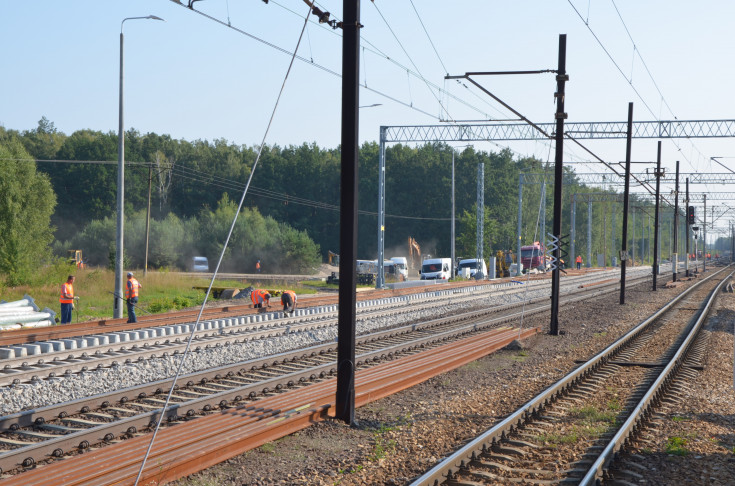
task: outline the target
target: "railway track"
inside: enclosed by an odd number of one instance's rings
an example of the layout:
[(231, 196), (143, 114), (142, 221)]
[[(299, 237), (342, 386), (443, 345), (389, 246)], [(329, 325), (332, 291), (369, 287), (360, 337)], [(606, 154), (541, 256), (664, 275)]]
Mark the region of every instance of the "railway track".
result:
[[(43, 328), (33, 328), (5, 331), (0, 334), (0, 348), (42, 342), (98, 335), (104, 333), (124, 332), (156, 327), (190, 323), (196, 320), (199, 310), (186, 310), (162, 314), (138, 316), (138, 323), (127, 323), (125, 319), (107, 319)], [(358, 303), (389, 298), (409, 296), (425, 293), (446, 292), (483, 286), (490, 287), (510, 286), (513, 280), (503, 280), (498, 283), (492, 282), (481, 284), (474, 282), (455, 282), (419, 288), (415, 287), (392, 290), (371, 290), (367, 292), (358, 292), (356, 298)], [(245, 303), (204, 308), (202, 320), (218, 320), (231, 318), (263, 316), (262, 312)], [(323, 296), (310, 296), (306, 295), (299, 298), (299, 309), (338, 305), (337, 295)], [(589, 272), (591, 273), (566, 279), (584, 282), (599, 280), (603, 274), (612, 274), (616, 272)], [(532, 286), (550, 285), (548, 277), (539, 275), (527, 280)]]
[(665, 400), (671, 386), (679, 376), (690, 376), (700, 367), (705, 344), (698, 333), (719, 290), (732, 275), (731, 269), (726, 268), (697, 283), (601, 352), (587, 361), (509, 416), (443, 460), (429, 471), (414, 481), (412, 485), (427, 485), (538, 484), (570, 484), (591, 485), (607, 479), (608, 484), (626, 484), (623, 478), (630, 479), (631, 475), (620, 468), (611, 473), (609, 468), (617, 452), (636, 436), (648, 419)]
[[(194, 331), (194, 323), (180, 323), (128, 331), (89, 335), (73, 339), (63, 339), (24, 345), (29, 349), (33, 349), (34, 355), (0, 359), (0, 386), (30, 382), (112, 366), (162, 357), (174, 356), (183, 351), (190, 333), (194, 332), (194, 351), (238, 344), (334, 327), (337, 317), (337, 305), (324, 305), (301, 309), (297, 318), (281, 318), (279, 312), (211, 320), (200, 322)], [(499, 300), (531, 290), (537, 290), (546, 286), (547, 282), (535, 281), (522, 288), (518, 286), (467, 286), (445, 290), (410, 294), (402, 296), (360, 301), (358, 318), (362, 321), (404, 315), (433, 309), (449, 297), (449, 302), (456, 304), (471, 303), (483, 297), (491, 296)], [(581, 292), (600, 275), (565, 281), (566, 293)], [(597, 287), (602, 291), (618, 283), (607, 278), (604, 285)], [(494, 305), (488, 312), (502, 311), (510, 305)], [(530, 299), (529, 304), (547, 302), (545, 298)]]
[[(100, 442), (111, 443), (137, 435), (155, 421), (163, 402), (164, 391), (171, 387), (171, 379), (11, 415), (0, 418), (0, 443), (7, 449), (0, 453), (0, 466), (4, 471), (31, 467), (50, 458), (62, 456), (70, 451), (83, 451)], [(164, 412), (169, 423), (176, 423), (253, 400), (258, 400), (278, 392), (320, 381), (334, 374), (336, 352), (332, 343), (311, 348), (191, 374), (180, 379), (181, 386), (174, 392), (174, 403)], [(412, 353), (475, 333), (502, 326), (505, 322), (517, 320), (521, 313), (506, 305), (504, 309), (477, 310), (456, 315), (451, 318), (404, 326), (357, 338), (360, 366), (373, 365), (387, 359), (392, 359), (402, 353)], [(583, 288), (579, 294), (564, 301), (588, 299), (606, 290), (599, 287)], [(524, 313), (541, 312), (548, 308), (545, 297), (542, 303), (528, 305)], [(437, 302), (431, 301), (422, 305), (435, 306)], [(489, 319), (488, 314), (498, 313), (497, 317)], [(453, 297), (461, 302), (466, 296)]]

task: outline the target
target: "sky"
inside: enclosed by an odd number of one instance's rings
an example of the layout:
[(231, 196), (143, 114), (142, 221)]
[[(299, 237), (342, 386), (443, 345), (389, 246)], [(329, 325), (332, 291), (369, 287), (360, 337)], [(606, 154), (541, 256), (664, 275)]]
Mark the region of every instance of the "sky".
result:
[[(330, 149), (340, 142), (341, 32), (321, 23), (312, 14), (299, 44), (308, 6), (301, 0), (197, 0), (191, 9), (173, 0), (77, 1), (68, 2), (0, 0), (0, 42), (5, 46), (0, 81), (0, 124), (8, 129), (32, 130), (44, 116), (66, 135), (82, 129), (118, 132), (121, 23), (124, 18), (156, 15), (166, 21), (133, 19), (124, 23), (124, 127), (192, 141), (222, 139), (241, 145), (298, 145), (311, 142)], [(678, 0), (529, 0), (522, 2), (487, 0), (365, 0), (361, 1), (360, 142), (378, 141), (380, 126), (446, 124), (445, 120), (509, 119), (514, 116), (469, 83), (445, 80), (444, 76), (480, 71), (544, 70), (557, 68), (559, 34), (567, 34), (567, 73), (565, 108), (570, 122), (626, 121), (629, 101), (634, 103), (634, 121), (735, 119), (732, 19), (735, 15), (735, 2), (724, 0), (697, 2)], [(531, 121), (553, 123), (555, 75), (543, 74), (474, 78)], [(723, 173), (729, 171), (709, 158), (715, 156), (726, 166), (735, 168), (734, 139), (664, 140), (663, 165), (670, 172), (679, 159), (682, 173)], [(475, 143), (476, 150), (497, 151), (507, 146), (519, 156), (554, 157), (549, 142), (497, 142)], [(594, 153), (612, 164), (625, 159), (625, 140), (584, 141)], [(656, 140), (633, 140), (632, 156), (635, 172), (654, 167)], [(566, 143), (565, 158), (581, 174), (607, 170), (582, 150)], [(341, 21), (342, 1), (320, 0), (316, 5)], [(735, 192), (735, 185), (692, 186), (692, 192)], [(266, 137), (266, 132), (281, 86), (285, 86)], [(286, 78), (291, 56), (298, 43), (298, 57)]]

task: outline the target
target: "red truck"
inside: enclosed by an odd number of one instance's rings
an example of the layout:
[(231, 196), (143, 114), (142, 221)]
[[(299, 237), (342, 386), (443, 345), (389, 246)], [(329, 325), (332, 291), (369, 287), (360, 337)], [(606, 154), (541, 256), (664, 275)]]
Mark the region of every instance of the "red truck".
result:
[(538, 240), (531, 245), (521, 246), (521, 262), (524, 269), (538, 269), (544, 271), (550, 267), (549, 259), (545, 254), (545, 248)]

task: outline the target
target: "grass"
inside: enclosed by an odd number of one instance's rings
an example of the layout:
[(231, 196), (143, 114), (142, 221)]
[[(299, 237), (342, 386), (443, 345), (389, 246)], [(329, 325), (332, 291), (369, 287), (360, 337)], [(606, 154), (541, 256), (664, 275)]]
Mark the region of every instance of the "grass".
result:
[[(70, 274), (76, 277), (74, 285), (75, 295), (79, 296), (73, 315), (73, 322), (111, 318), (113, 314), (114, 271), (103, 268), (91, 268), (79, 269), (65, 263), (57, 263), (43, 268), (33, 279), (33, 284), (15, 287), (0, 287), (0, 298), (9, 301), (21, 300), (26, 294), (31, 296), (39, 308), (49, 307), (58, 313), (60, 309), (59, 298), (60, 288)], [(136, 279), (143, 285), (140, 292), (137, 315), (141, 316), (150, 313), (158, 313), (201, 305), (204, 299), (205, 292), (192, 287), (208, 287), (211, 280), (205, 277), (185, 276), (175, 272), (163, 271), (159, 272), (149, 271), (145, 277), (142, 270), (133, 269)], [(298, 285), (294, 287), (281, 282), (270, 282), (262, 287), (276, 289), (291, 288), (298, 294), (315, 293), (314, 289)], [(249, 287), (251, 283), (232, 280), (215, 280), (213, 287), (223, 287), (243, 289)], [(209, 302), (215, 301), (211, 296)], [(249, 303), (249, 299), (242, 302)]]
[(383, 437), (379, 435), (376, 435), (372, 453), (368, 459), (372, 462), (375, 462), (386, 457), (389, 452), (395, 450), (396, 445), (396, 441), (391, 439), (387, 441), (383, 439)]
[(685, 456), (689, 454), (689, 450), (685, 447), (687, 444), (687, 439), (680, 437), (674, 436), (668, 438), (665, 450), (666, 450), (666, 453), (679, 456)]
[(382, 422), (379, 427), (373, 432), (374, 440), (372, 452), (368, 457), (369, 461), (374, 462), (378, 461), (386, 457), (388, 453), (394, 451), (396, 447), (396, 441), (392, 439), (386, 441), (383, 436), (387, 433), (394, 430), (395, 426), (390, 426)]
[(336, 284), (328, 284), (324, 281), (320, 280), (308, 280), (304, 281), (300, 281), (299, 284), (305, 287), (314, 287), (322, 289), (337, 289), (340, 287)]
[[(320, 280), (307, 280), (305, 281), (300, 281), (299, 285), (306, 289), (314, 287), (318, 289), (331, 289), (338, 290), (340, 285), (336, 284), (329, 284), (324, 281)], [(374, 285), (356, 284), (356, 288), (374, 288)], [(317, 292), (312, 290), (312, 293)], [(307, 291), (303, 293), (308, 293)]]
[[(613, 410), (599, 410), (593, 406), (587, 406), (579, 408), (575, 408), (571, 410), (572, 415), (580, 418), (585, 425), (593, 425), (602, 422), (612, 425), (616, 422), (617, 413)], [(611, 407), (609, 403), (607, 407)]]
[(272, 453), (275, 451), (276, 447), (275, 443), (271, 442), (264, 444), (260, 447), (260, 450), (264, 453)]

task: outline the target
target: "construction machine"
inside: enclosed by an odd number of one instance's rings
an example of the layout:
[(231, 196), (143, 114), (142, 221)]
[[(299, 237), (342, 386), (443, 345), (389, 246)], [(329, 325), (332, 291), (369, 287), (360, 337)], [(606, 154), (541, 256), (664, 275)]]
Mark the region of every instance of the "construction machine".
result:
[(328, 264), (331, 265), (339, 265), (339, 254), (337, 254), (333, 252), (328, 250)]
[[(413, 237), (409, 237), (408, 240), (409, 251), (409, 255), (411, 267), (416, 268), (421, 265), (422, 260), (421, 259), (421, 250), (419, 245)], [(416, 256), (416, 260), (414, 260), (414, 253)]]
[(82, 250), (68, 250), (69, 256), (68, 263), (74, 265), (78, 268), (81, 269), (85, 268), (85, 264), (82, 255)]
[(510, 276), (508, 260), (507, 257), (510, 256), (510, 261), (512, 264), (512, 255), (505, 254), (502, 250), (498, 250), (496, 254), (496, 274), (498, 278), (508, 277)]

